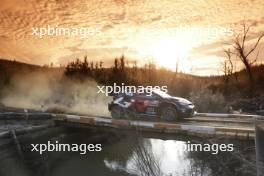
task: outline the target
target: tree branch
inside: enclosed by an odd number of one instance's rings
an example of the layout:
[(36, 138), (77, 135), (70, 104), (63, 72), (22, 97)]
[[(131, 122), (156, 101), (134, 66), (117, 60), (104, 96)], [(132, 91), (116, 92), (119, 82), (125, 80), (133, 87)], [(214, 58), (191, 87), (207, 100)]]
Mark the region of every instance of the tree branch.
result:
[(251, 49), (248, 53), (247, 55), (246, 53), (246, 57), (247, 57), (255, 50), (258, 45), (260, 41), (264, 36), (264, 32), (258, 39), (254, 46), (253, 45), (253, 49), (252, 47)]

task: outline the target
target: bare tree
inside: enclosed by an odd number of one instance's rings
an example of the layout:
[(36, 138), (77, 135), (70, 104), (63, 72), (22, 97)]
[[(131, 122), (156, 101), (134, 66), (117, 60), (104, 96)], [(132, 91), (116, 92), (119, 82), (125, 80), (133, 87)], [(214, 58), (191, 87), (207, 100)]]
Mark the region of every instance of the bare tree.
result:
[(161, 164), (160, 159), (155, 156), (151, 148), (152, 147), (148, 145), (144, 145), (144, 142), (143, 142), (141, 137), (137, 137), (137, 141), (136, 144), (133, 149), (134, 153), (133, 158), (132, 158), (134, 163), (135, 171), (136, 171), (142, 176), (163, 176), (164, 174), (161, 170)]
[(234, 67), (233, 62), (231, 58), (231, 53), (229, 48), (228, 50), (226, 50), (224, 51), (227, 56), (227, 62), (228, 68), (227, 73), (228, 75), (232, 75), (234, 70)]
[(238, 82), (238, 76), (236, 70), (236, 62), (232, 56), (232, 53), (230, 49), (224, 49), (224, 53), (226, 54), (226, 58), (223, 63), (222, 66), (223, 64), (223, 71), (225, 76), (224, 78), (226, 83), (228, 83), (230, 79), (231, 77), (231, 80), (234, 75), (234, 77), (236, 82)]
[(251, 26), (246, 27), (246, 25), (244, 22), (243, 27), (243, 31), (237, 35), (235, 39), (234, 40), (234, 44), (232, 45), (234, 50), (234, 53), (232, 53), (238, 56), (238, 57), (242, 62), (245, 67), (247, 74), (248, 75), (251, 87), (254, 85), (254, 78), (252, 72), (252, 67), (256, 62), (258, 58), (258, 52), (257, 55), (254, 59), (250, 59), (250, 55), (255, 51), (260, 41), (264, 36), (264, 33), (263, 33), (258, 37), (256, 42), (255, 43), (249, 50), (245, 49), (246, 39), (247, 41), (249, 31)]
[(230, 49), (227, 50), (224, 50), (225, 53), (227, 57), (226, 58), (223, 62), (222, 65), (224, 76), (224, 80), (227, 85), (230, 79), (230, 77), (233, 73), (233, 63), (231, 57)]

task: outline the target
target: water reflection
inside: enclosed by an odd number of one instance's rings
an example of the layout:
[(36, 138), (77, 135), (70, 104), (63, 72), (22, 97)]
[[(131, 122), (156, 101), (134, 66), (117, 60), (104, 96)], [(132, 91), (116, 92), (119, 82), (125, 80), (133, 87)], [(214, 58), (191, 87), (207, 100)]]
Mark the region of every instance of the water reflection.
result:
[[(254, 158), (254, 150), (248, 150), (250, 145), (254, 145), (254, 143), (237, 141), (235, 152), (220, 152), (216, 155), (214, 155), (210, 152), (189, 152), (185, 150), (187, 140), (165, 140), (150, 138), (143, 138), (131, 137), (119, 143), (115, 143), (111, 151), (118, 154), (118, 159), (109, 157), (104, 158), (104, 163), (106, 167), (112, 170), (122, 170), (131, 175), (144, 176), (153, 176), (157, 175), (162, 176), (195, 176), (199, 175), (201, 176), (222, 175), (226, 176), (241, 175), (255, 175)], [(205, 142), (201, 140), (200, 143)], [(127, 154), (124, 156), (121, 154)], [(199, 142), (195, 140), (194, 142)], [(123, 147), (128, 146), (130, 147)]]
[(187, 153), (184, 149), (185, 147), (185, 143), (184, 141), (180, 141), (168, 140), (167, 141), (156, 139), (149, 139), (152, 146), (153, 154), (154, 152), (156, 156), (161, 158), (161, 169), (165, 175), (172, 175), (177, 173), (181, 174), (185, 172), (188, 168), (190, 166), (190, 162), (188, 158), (187, 157)]
[[(15, 176), (20, 175), (31, 176), (86, 176), (88, 175), (117, 176), (194, 176), (198, 175), (202, 176), (221, 175), (228, 176), (243, 175), (248, 176), (255, 175), (255, 168), (248, 164), (248, 160), (254, 162), (255, 150), (245, 150), (245, 148), (251, 148), (253, 142), (237, 142), (235, 151), (239, 154), (234, 155), (226, 152), (213, 155), (208, 152), (188, 152), (184, 150), (186, 141), (193, 140), (190, 138), (186, 139), (177, 137), (176, 139), (164, 140), (159, 139), (148, 136), (140, 136), (132, 134), (126, 134), (91, 131), (80, 131), (61, 131), (54, 133), (49, 133), (41, 136), (27, 135), (19, 138), (23, 151), (23, 159), (18, 156), (14, 145), (8, 146), (0, 145), (0, 176)], [(43, 155), (39, 155), (39, 153), (30, 152), (30, 143), (45, 143), (49, 140), (57, 140), (61, 143), (102, 143), (103, 149), (101, 152), (90, 152), (85, 155), (81, 155), (77, 152), (48, 152)], [(0, 144), (7, 142), (0, 139)]]
[[(133, 147), (130, 146), (130, 149), (133, 149), (132, 154), (125, 163), (124, 165), (115, 161), (111, 161), (107, 159), (104, 159), (105, 166), (113, 170), (122, 170), (128, 172), (129, 174), (143, 176), (167, 176), (188, 175), (197, 174), (199, 169), (196, 168), (196, 172), (192, 172), (193, 163), (191, 158), (189, 157), (189, 153), (185, 150), (186, 142), (182, 141), (170, 140), (164, 140), (149, 138), (143, 138), (133, 141), (138, 143), (133, 143)], [(210, 168), (202, 168), (207, 171), (202, 174), (204, 175), (210, 175)]]

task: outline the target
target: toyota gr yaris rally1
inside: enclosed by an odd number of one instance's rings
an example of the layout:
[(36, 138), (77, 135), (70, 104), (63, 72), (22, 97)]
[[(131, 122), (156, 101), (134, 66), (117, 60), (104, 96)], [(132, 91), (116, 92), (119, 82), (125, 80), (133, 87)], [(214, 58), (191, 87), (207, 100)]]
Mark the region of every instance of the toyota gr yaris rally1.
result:
[(118, 94), (113, 97), (113, 101), (108, 104), (108, 108), (111, 113), (112, 118), (125, 118), (133, 116), (141, 116), (158, 117), (167, 121), (176, 121), (184, 118), (193, 116), (194, 112), (194, 107), (193, 103), (186, 99), (179, 97), (174, 97), (158, 89), (153, 89), (151, 95), (147, 94), (146, 92), (142, 93), (128, 93)]

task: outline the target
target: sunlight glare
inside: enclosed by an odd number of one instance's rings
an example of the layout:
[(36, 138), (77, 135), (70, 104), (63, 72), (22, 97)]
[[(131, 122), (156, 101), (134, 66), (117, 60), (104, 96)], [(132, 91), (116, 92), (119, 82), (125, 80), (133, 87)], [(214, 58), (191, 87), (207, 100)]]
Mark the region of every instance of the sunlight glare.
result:
[[(181, 38), (169, 38), (167, 39), (163, 39), (158, 41), (151, 46), (149, 50), (150, 54), (156, 62), (158, 66), (164, 67), (173, 70), (175, 70), (177, 62), (183, 62), (183, 60), (187, 59), (189, 54), (191, 50), (191, 45), (186, 42), (187, 41), (181, 40), (179, 39)], [(181, 69), (188, 69), (186, 67), (189, 65), (182, 65), (181, 63), (181, 66), (185, 66)]]

